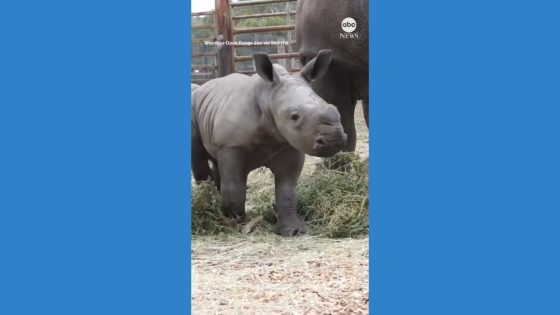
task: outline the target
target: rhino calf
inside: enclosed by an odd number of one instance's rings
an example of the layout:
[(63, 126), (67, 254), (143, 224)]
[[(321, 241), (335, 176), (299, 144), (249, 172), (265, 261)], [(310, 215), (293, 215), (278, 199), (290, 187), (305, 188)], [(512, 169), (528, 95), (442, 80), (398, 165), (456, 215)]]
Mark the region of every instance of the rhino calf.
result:
[(191, 121), (192, 145), (192, 171), (196, 182), (211, 179), (215, 181), (222, 195), (222, 208), (225, 215), (242, 219), (245, 215), (247, 173), (259, 167), (268, 167), (275, 176), (275, 198), (278, 214), (278, 222), (274, 228), (275, 233), (285, 236), (304, 234), (307, 226), (297, 215), (295, 189), (304, 164), (305, 154), (322, 157), (330, 156), (341, 150), (347, 139), (342, 127), (337, 109), (315, 94), (310, 86), (310, 82), (323, 76), (328, 69), (331, 59), (331, 50), (322, 50), (297, 74), (289, 74), (281, 65), (273, 64), (266, 54), (258, 53), (253, 56), (257, 74), (250, 76), (235, 73), (221, 78), (211, 80), (194, 90), (192, 94), (192, 117)]

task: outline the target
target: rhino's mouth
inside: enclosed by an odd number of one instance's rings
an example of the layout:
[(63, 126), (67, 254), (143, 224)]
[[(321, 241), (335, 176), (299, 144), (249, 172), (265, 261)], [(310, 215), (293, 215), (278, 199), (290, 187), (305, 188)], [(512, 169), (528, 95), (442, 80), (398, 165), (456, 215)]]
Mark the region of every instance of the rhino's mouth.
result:
[(334, 155), (340, 151), (342, 147), (338, 148), (332, 149), (322, 149), (314, 150), (312, 155), (314, 156), (321, 157), (329, 157)]
[(313, 155), (320, 157), (327, 157), (331, 156), (335, 154), (341, 150), (345, 144), (348, 136), (344, 133), (338, 133), (336, 134), (324, 134), (317, 136), (314, 142), (313, 147)]

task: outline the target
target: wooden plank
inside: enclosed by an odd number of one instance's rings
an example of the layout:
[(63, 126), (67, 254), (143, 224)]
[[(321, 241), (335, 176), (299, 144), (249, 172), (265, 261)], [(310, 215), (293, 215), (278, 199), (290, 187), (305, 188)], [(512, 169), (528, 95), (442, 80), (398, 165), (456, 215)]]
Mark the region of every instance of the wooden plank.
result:
[(239, 35), (237, 34), (258, 33), (271, 32), (284, 31), (288, 31), (295, 30), (295, 25), (282, 25), (280, 26), (258, 27), (253, 28), (241, 29), (233, 29), (233, 34)]
[(213, 42), (216, 40), (212, 38), (208, 38), (206, 39), (193, 39), (191, 40), (192, 44), (204, 44), (204, 42), (209, 41), (209, 42)]
[[(261, 14), (247, 15), (233, 16), (232, 18), (235, 20), (251, 18), (273, 17), (280, 16), (286, 16), (287, 14), (286, 12), (282, 12), (280, 13), (265, 13)], [(297, 13), (294, 11), (288, 13), (291, 15), (295, 15)]]
[(215, 56), (218, 54), (215, 52), (206, 52), (204, 53), (194, 53), (190, 56), (194, 57), (198, 57), (211, 56)]
[(232, 2), (229, 4), (233, 7), (246, 6), (264, 4), (280, 3), (291, 2), (295, 2), (298, 0), (255, 0), (251, 1), (246, 1), (236, 2)]
[(214, 11), (206, 11), (202, 12), (195, 12), (191, 13), (191, 16), (201, 16), (212, 15), (216, 12)]
[(214, 25), (208, 24), (204, 24), (206, 25), (198, 25), (190, 27), (194, 30), (195, 29), (214, 29)]
[(207, 65), (201, 64), (192, 64), (191, 67), (192, 68), (196, 69), (201, 68), (216, 68), (217, 70), (218, 66), (214, 64)]
[[(299, 57), (299, 53), (285, 53), (283, 54), (270, 54), (268, 55), (270, 59), (275, 59), (290, 58), (294, 58)], [(235, 63), (236, 62), (250, 61), (253, 60), (253, 56), (236, 56), (234, 59)]]

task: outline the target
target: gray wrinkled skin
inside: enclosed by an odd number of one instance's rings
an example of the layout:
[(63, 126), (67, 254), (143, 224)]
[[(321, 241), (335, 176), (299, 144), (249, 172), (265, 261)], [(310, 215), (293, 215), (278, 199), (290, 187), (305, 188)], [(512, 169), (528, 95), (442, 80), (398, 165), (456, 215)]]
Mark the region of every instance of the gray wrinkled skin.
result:
[[(326, 75), (312, 83), (313, 90), (327, 102), (335, 105), (340, 113), (343, 127), (348, 136), (347, 144), (342, 150), (347, 151), (354, 151), (356, 144), (356, 134), (354, 120), (354, 113), (357, 100), (362, 100), (364, 114), (367, 125), (369, 116), (368, 65), (368, 0), (298, 0), (296, 18), (296, 39), (300, 49), (300, 60), (304, 65), (316, 55), (319, 50), (326, 49), (332, 50), (333, 58)], [(344, 36), (351, 36), (342, 30), (341, 23), (346, 17), (351, 17), (356, 21), (357, 27), (353, 34), (354, 38), (341, 38), (340, 33)]]
[(193, 90), (196, 90), (200, 85), (195, 84), (191, 83), (191, 93), (195, 91)]
[(222, 196), (222, 207), (225, 215), (241, 219), (245, 216), (246, 185), (248, 172), (262, 166), (270, 168), (275, 178), (275, 197), (279, 220), (274, 230), (278, 235), (291, 236), (306, 233), (306, 224), (296, 215), (296, 203), (295, 188), (303, 166), (305, 154), (325, 157), (333, 155), (343, 147), (347, 137), (343, 131), (338, 111), (313, 92), (308, 82), (323, 76), (331, 60), (331, 51), (322, 51), (297, 75), (290, 74), (279, 65), (273, 65), (266, 54), (254, 54), (257, 74), (250, 76), (235, 74), (212, 80), (197, 88), (192, 94), (192, 169), (196, 182), (211, 179), (217, 184)]

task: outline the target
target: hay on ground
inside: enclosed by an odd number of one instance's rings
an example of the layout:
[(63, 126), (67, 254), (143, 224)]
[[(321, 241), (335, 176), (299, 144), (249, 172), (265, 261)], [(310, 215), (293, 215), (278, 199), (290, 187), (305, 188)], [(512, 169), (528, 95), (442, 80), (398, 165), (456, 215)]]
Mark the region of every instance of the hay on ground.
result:
[(369, 302), (368, 277), (368, 238), (334, 240), (320, 237), (305, 236), (292, 239), (283, 238), (275, 235), (229, 235), (194, 237), (192, 241), (192, 314), (364, 314), (368, 314)]
[[(369, 197), (368, 192), (368, 163), (352, 153), (339, 153), (333, 157), (321, 160), (311, 174), (305, 174), (301, 177), (296, 190), (298, 205), (298, 213), (309, 225), (313, 234), (336, 238), (345, 237), (355, 237), (367, 235), (369, 227), (368, 216)], [(241, 227), (235, 228), (231, 221), (223, 216), (220, 209), (220, 197), (215, 187), (210, 183), (204, 183), (193, 188), (192, 215), (192, 234), (197, 235), (227, 233), (236, 232), (240, 230), (257, 232), (267, 232), (276, 220), (276, 214), (274, 210), (274, 183), (272, 175), (261, 169), (257, 171), (259, 179), (249, 185), (247, 196), (247, 208), (250, 218), (261, 214), (268, 223), (262, 222), (251, 222), (252, 226), (248, 229)]]
[(232, 220), (224, 216), (221, 211), (221, 197), (214, 183), (210, 181), (205, 181), (193, 187), (191, 197), (191, 233), (194, 235), (210, 235), (224, 233), (230, 233), (236, 231), (235, 224)]

